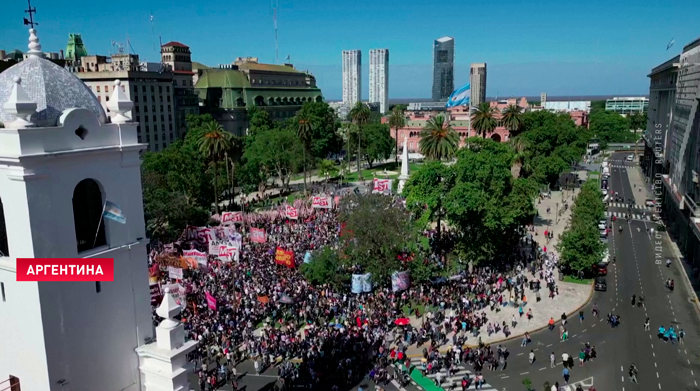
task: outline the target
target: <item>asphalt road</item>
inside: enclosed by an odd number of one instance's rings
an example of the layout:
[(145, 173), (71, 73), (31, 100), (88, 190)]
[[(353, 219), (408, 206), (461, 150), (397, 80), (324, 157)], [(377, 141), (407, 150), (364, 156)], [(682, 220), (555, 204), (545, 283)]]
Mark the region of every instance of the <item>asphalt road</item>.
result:
[[(535, 390), (542, 390), (545, 381), (565, 386), (562, 375), (561, 356), (565, 352), (576, 358), (586, 342), (596, 347), (598, 358), (581, 367), (576, 359), (568, 387), (562, 390), (571, 391), (580, 383), (586, 391), (593, 385), (599, 391), (699, 390), (698, 379), (700, 372), (700, 320), (697, 308), (688, 300), (691, 296), (682, 282), (680, 266), (675, 262), (669, 269), (665, 265), (666, 258), (675, 258), (665, 232), (652, 239), (645, 229), (654, 226), (648, 219), (652, 212), (641, 208), (632, 212), (641, 218), (629, 221), (618, 220), (608, 241), (611, 255), (617, 258), (616, 263), (608, 265), (607, 292), (595, 292), (592, 299), (584, 309), (584, 318), (582, 323), (575, 314), (568, 318), (569, 339), (561, 342), (559, 334), (560, 318), (552, 332), (546, 329), (531, 335), (532, 343), (522, 348), (520, 339), (504, 343), (510, 352), (506, 370), (493, 372), (486, 370), (483, 374), (488, 385), (483, 390), (518, 391), (525, 389), (521, 381), (529, 378)], [(625, 162), (626, 152), (611, 156), (610, 189), (632, 199), (632, 191), (636, 191), (630, 182), (627, 171), (634, 163)], [(249, 371), (239, 382), (247, 391), (266, 390), (276, 379), (276, 370), (272, 369), (259, 376), (255, 376), (252, 363), (246, 362), (238, 366), (239, 375)], [(666, 343), (656, 337), (660, 325), (684, 330), (687, 334), (683, 344)], [(604, 319), (607, 312), (621, 315), (621, 325), (612, 329)], [(638, 384), (631, 383), (627, 374), (628, 366), (633, 363), (639, 368)], [(644, 307), (631, 306), (632, 294), (645, 297)], [(675, 279), (675, 291), (670, 293), (663, 284), (669, 278)], [(537, 359), (531, 366), (528, 362), (528, 354), (533, 349)], [(594, 318), (591, 310), (596, 303), (602, 318)], [(549, 355), (553, 352), (557, 358), (555, 368), (550, 367)], [(608, 211), (626, 213), (628, 208), (613, 206)], [(645, 331), (643, 325), (646, 317), (650, 318), (650, 331)], [(390, 383), (386, 390), (405, 390)], [(416, 385), (408, 385), (406, 391), (421, 390)], [(374, 385), (365, 382), (365, 390), (374, 390)], [(195, 376), (190, 381), (194, 389), (198, 389)], [(623, 232), (619, 234), (616, 227), (623, 224)], [(459, 374), (468, 373), (470, 368), (464, 368)]]

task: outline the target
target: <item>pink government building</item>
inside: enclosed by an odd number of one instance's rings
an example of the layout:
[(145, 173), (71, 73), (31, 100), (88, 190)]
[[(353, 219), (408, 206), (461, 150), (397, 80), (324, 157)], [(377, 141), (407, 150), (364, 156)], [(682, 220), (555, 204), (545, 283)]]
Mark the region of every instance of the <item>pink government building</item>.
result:
[[(452, 127), (460, 136), (460, 147), (464, 146), (465, 138), (478, 136), (474, 129), (469, 130), (469, 113), (467, 107), (461, 106), (447, 109), (447, 111), (440, 112), (436, 111), (406, 111), (407, 118), (405, 127), (398, 129), (398, 137), (400, 149), (402, 148), (404, 137), (408, 137), (408, 151), (412, 153), (419, 151), (420, 132), (425, 126), (428, 120), (438, 114), (448, 115)], [(543, 108), (530, 106), (526, 98), (517, 99), (513, 98), (504, 100), (490, 102), (491, 107), (497, 108), (496, 118), (499, 119), (498, 124), (494, 131), (486, 136), (498, 142), (505, 142), (509, 140), (510, 136), (509, 131), (501, 124), (500, 119), (501, 112), (510, 105), (516, 105), (525, 110), (540, 110)], [(577, 126), (588, 126), (588, 113), (585, 111), (570, 111), (568, 113)], [(382, 117), (382, 123), (388, 123), (388, 116)], [(392, 138), (397, 138), (394, 129), (391, 129)]]

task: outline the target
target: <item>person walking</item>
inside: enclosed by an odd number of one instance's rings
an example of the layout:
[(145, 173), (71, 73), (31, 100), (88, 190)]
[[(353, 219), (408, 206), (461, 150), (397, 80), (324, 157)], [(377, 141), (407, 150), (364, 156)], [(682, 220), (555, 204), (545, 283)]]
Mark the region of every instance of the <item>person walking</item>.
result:
[(581, 367), (584, 366), (584, 363), (586, 356), (584, 349), (581, 349), (579, 355), (579, 362)]
[(562, 363), (565, 368), (568, 366), (568, 362), (569, 356), (567, 353), (563, 353), (562, 356)]
[(554, 352), (553, 351), (550, 355), (550, 368), (555, 368), (556, 366), (556, 356)]
[(646, 319), (644, 323), (644, 331), (649, 331), (650, 329), (650, 318), (648, 317), (646, 317)]
[(564, 366), (562, 373), (563, 379), (564, 377), (565, 384), (569, 384), (568, 383), (570, 376), (569, 369), (565, 367)]
[(683, 329), (680, 329), (678, 333), (678, 338), (679, 344), (683, 344), (684, 342), (685, 333)]
[(638, 383), (637, 376), (638, 371), (637, 368), (634, 363), (632, 363), (629, 368), (629, 378), (631, 382)]
[(535, 355), (534, 350), (531, 350), (530, 354), (529, 352), (529, 362), (531, 366), (535, 361)]

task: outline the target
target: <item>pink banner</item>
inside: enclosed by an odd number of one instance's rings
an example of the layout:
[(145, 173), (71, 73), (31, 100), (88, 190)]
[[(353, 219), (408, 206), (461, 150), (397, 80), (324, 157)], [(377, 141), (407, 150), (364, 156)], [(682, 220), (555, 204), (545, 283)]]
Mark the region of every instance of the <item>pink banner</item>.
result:
[(266, 233), (264, 229), (255, 228), (251, 228), (250, 236), (250, 240), (253, 242), (260, 243), (265, 243), (266, 241)]
[(217, 310), (217, 300), (208, 292), (206, 292), (206, 298), (208, 307), (213, 310)]
[(243, 216), (242, 212), (223, 212), (221, 215), (221, 223), (225, 225), (227, 225), (233, 223), (238, 223), (243, 222)]
[(332, 198), (328, 196), (315, 196), (313, 197), (312, 198), (312, 207), (315, 208), (319, 208), (330, 209), (332, 206)]
[(382, 179), (374, 178), (374, 189), (373, 187), (374, 192), (384, 193), (387, 192), (391, 192), (391, 180), (389, 179)]
[(298, 209), (294, 207), (290, 206), (286, 206), (286, 217), (289, 219), (298, 219)]

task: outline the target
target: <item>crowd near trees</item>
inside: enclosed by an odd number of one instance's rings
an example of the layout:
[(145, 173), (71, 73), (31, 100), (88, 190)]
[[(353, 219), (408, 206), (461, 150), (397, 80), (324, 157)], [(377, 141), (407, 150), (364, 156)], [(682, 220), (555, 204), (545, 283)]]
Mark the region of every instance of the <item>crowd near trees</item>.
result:
[[(466, 139), (461, 149), (458, 135), (443, 115), (429, 120), (421, 133), (420, 149), (427, 161), (413, 172), (404, 190), (406, 210), (386, 204), (391, 198), (379, 196), (347, 197), (341, 205), (341, 218), (348, 233), (335, 250), (319, 250), (314, 255), (314, 262), (303, 267), (310, 281), (344, 284), (343, 277), (332, 273), (340, 268), (358, 267), (380, 279), (392, 271), (410, 268), (414, 279), (428, 279), (436, 273), (435, 266), (424, 257), (428, 251), (418, 233), (425, 228), (437, 228), (437, 236), (433, 242), (438, 250), (440, 262), (450, 259), (450, 271), (466, 267), (466, 261), (497, 264), (511, 254), (536, 214), (535, 200), (542, 189), (559, 187), (559, 176), (582, 156), (592, 132), (576, 126), (568, 115), (543, 111), (523, 113), (518, 107), (508, 107), (500, 118), (513, 135), (508, 143), (499, 143), (488, 138), (495, 128), (497, 114), (493, 108), (483, 105), (473, 115), (472, 122), (479, 136)], [(376, 161), (388, 159), (399, 145), (390, 135), (406, 123), (401, 106), (394, 107), (387, 124), (382, 124), (361, 104), (351, 110), (348, 122), (342, 124), (327, 103), (311, 102), (305, 104), (294, 117), (284, 121), (272, 121), (266, 111), (254, 108), (248, 111), (249, 127), (246, 135), (238, 137), (226, 132), (208, 114), (187, 116), (187, 135), (161, 152), (146, 152), (143, 165), (144, 200), (148, 235), (164, 242), (174, 240), (186, 225), (204, 225), (218, 209), (237, 210), (236, 193), (258, 191), (275, 186), (285, 191), (293, 177), (304, 178), (305, 187), (311, 172), (326, 180), (347, 173), (347, 163), (353, 158), (371, 167)], [(397, 253), (410, 253), (417, 261), (406, 265), (397, 260)], [(566, 255), (576, 271), (580, 256)], [(336, 164), (344, 152), (344, 167)], [(575, 253), (575, 249), (566, 249), (567, 254)]]

